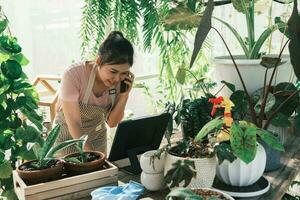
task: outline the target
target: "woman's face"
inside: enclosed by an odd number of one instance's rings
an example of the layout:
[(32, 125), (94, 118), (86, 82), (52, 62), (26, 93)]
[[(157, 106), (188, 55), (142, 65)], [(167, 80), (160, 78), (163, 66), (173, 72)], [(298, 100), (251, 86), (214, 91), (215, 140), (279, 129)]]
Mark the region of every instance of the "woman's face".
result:
[(124, 80), (127, 75), (128, 75), (130, 67), (128, 63), (124, 63), (126, 64), (116, 64), (108, 65), (110, 64), (105, 64), (98, 68), (98, 71), (99, 75), (105, 86), (109, 87), (116, 86), (120, 81)]

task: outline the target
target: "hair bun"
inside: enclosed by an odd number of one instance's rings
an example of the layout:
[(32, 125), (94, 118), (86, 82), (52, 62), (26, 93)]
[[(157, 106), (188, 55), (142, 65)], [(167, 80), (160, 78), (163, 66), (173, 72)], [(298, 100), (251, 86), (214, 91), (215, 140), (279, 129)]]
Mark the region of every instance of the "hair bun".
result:
[(113, 31), (108, 35), (107, 39), (114, 38), (124, 38), (123, 34), (119, 31)]

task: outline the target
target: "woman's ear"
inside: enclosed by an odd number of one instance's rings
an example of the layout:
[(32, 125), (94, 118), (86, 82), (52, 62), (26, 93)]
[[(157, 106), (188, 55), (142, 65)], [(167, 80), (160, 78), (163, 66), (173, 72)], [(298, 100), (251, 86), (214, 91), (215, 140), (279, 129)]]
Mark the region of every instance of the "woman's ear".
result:
[(98, 56), (96, 60), (96, 64), (99, 66), (101, 66), (101, 61), (102, 63), (100, 56)]

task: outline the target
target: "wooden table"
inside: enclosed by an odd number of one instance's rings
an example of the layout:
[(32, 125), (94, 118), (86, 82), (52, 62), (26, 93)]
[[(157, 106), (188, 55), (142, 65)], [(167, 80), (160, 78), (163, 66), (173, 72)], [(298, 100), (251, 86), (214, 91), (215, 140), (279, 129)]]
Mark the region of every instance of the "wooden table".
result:
[[(264, 175), (269, 181), (271, 183), (271, 187), (269, 191), (263, 195), (259, 197), (251, 198), (239, 198), (244, 200), (249, 199), (275, 200), (280, 200), (287, 191), (292, 182), (295, 178), (298, 173), (300, 166), (300, 137), (296, 137), (295, 135), (288, 133), (285, 144), (285, 151), (282, 155), (281, 159), (282, 167), (274, 172), (266, 173)], [(152, 192), (146, 191), (144, 195), (139, 199), (146, 200), (151, 200), (149, 199), (157, 200), (161, 200), (165, 199), (165, 197), (169, 192), (168, 188), (164, 190), (157, 192)], [(119, 174), (119, 184), (128, 183), (130, 179), (135, 181), (140, 182), (140, 178), (139, 175), (130, 175), (120, 171)]]

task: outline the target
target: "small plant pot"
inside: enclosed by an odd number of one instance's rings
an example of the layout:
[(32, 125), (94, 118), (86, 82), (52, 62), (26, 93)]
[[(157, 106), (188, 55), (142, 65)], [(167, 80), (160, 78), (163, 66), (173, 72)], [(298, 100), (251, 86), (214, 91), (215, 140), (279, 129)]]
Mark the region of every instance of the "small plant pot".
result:
[[(275, 171), (276, 170), (280, 168), (281, 166), (280, 157), (281, 159), (281, 152), (272, 148), (262, 140), (260, 138), (259, 142), (264, 148), (266, 152), (266, 163), (265, 172)], [(280, 136), (276, 135), (274, 136), (278, 137)]]
[(217, 175), (220, 180), (229, 185), (242, 187), (244, 186), (248, 186), (256, 182), (262, 176), (265, 169), (266, 163), (266, 153), (264, 147), (260, 144), (258, 142), (258, 146), (256, 154), (254, 160), (247, 164), (239, 158), (235, 159), (231, 164), (228, 160), (224, 160), (221, 164), (217, 166)]
[(208, 188), (198, 188), (200, 189), (193, 188), (192, 191), (198, 195), (202, 197), (204, 198), (202, 199), (209, 199), (214, 197), (218, 199), (227, 200), (234, 200), (231, 196), (223, 192), (216, 189)]
[(34, 162), (37, 162), (37, 160), (34, 160), (26, 162), (20, 165), (16, 170), (18, 174), (23, 180), (26, 184), (30, 185), (39, 183), (51, 181), (56, 180), (61, 178), (63, 173), (63, 165), (64, 165), (62, 160), (56, 159), (56, 163), (49, 168), (36, 170), (30, 169), (30, 164)]
[(164, 181), (164, 176), (163, 172), (155, 174), (150, 174), (143, 172), (141, 174), (141, 182), (145, 187), (147, 190), (152, 191), (157, 191), (165, 188), (166, 186), (165, 179)]
[[(190, 183), (187, 187), (190, 188), (213, 187), (212, 186), (216, 173), (216, 169), (217, 163), (216, 157), (206, 158), (188, 158), (176, 156), (167, 151), (166, 154), (166, 158), (164, 170), (164, 174), (166, 177), (166, 175), (171, 168), (172, 170), (172, 164), (173, 164), (179, 160), (184, 161), (184, 160), (188, 160), (193, 161), (195, 165), (196, 177), (193, 177)], [(178, 185), (181, 187), (184, 185), (182, 180), (182, 182)], [(167, 185), (170, 187), (170, 184)]]
[[(66, 173), (69, 175), (75, 175), (87, 173), (99, 170), (103, 167), (103, 165), (105, 162), (106, 156), (104, 153), (97, 151), (87, 151), (83, 153), (89, 153), (98, 156), (99, 158), (95, 160), (89, 161), (91, 162), (79, 163), (77, 164), (66, 161), (65, 161), (64, 165)], [(80, 155), (79, 153), (73, 153), (65, 156), (64, 158), (72, 157), (76, 157)]]
[(159, 159), (157, 157), (151, 158), (154, 154), (157, 151), (155, 150), (150, 150), (152, 151), (148, 151), (143, 154), (142, 155), (140, 159), (140, 165), (142, 170), (147, 173), (150, 174), (162, 173), (164, 169), (165, 159), (165, 153), (162, 153)]

